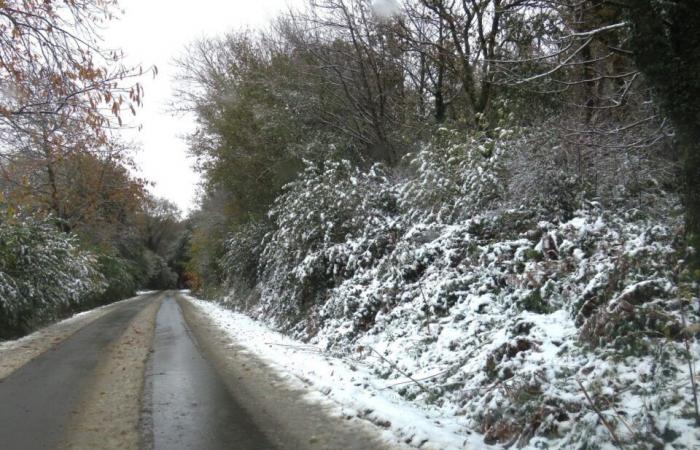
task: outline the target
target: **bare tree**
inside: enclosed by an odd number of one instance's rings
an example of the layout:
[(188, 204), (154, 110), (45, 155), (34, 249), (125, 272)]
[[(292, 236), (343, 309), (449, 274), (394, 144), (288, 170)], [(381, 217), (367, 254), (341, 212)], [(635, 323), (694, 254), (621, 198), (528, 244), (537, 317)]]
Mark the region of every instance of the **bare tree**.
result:
[(298, 51), (306, 54), (304, 70), (311, 75), (309, 82), (322, 87), (318, 116), (320, 121), (359, 144), (361, 158), (370, 161), (382, 160), (394, 165), (402, 154), (396, 142), (408, 110), (404, 106), (412, 100), (408, 92), (403, 68), (399, 61), (402, 56), (396, 34), (389, 23), (385, 22), (372, 11), (371, 2), (364, 0), (319, 0), (311, 2), (310, 11), (293, 14), (280, 30)]

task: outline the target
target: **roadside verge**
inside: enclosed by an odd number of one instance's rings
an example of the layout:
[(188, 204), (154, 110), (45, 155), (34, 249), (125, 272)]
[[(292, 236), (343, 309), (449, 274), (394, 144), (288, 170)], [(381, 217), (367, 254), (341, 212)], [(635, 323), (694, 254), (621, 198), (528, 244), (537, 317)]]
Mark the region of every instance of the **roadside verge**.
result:
[(187, 322), (203, 352), (220, 374), (232, 394), (276, 447), (287, 450), (382, 450), (408, 448), (399, 444), (390, 444), (383, 436), (384, 430), (352, 416), (344, 415), (330, 403), (309, 397), (310, 392), (296, 380), (291, 379), (273, 368), (239, 343), (232, 341), (228, 333), (224, 330), (191, 298), (181, 295), (178, 299)]

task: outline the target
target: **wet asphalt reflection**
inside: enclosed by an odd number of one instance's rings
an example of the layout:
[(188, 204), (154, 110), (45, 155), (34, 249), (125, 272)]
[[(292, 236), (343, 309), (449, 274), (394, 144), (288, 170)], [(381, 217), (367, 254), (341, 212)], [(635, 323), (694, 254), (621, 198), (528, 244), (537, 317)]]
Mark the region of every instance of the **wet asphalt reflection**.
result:
[(235, 401), (214, 369), (204, 358), (197, 347), (196, 340), (191, 334), (176, 301), (170, 296), (164, 300), (157, 316), (153, 351), (146, 376), (143, 423), (146, 446), (156, 450), (187, 449), (213, 450), (218, 449), (257, 450), (273, 450), (274, 448), (240, 405)]

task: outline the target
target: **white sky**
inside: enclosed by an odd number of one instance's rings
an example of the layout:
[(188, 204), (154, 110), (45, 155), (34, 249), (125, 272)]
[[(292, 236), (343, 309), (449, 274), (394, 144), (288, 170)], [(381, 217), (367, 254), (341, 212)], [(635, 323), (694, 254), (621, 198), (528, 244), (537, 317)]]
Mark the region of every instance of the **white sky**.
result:
[(172, 80), (175, 71), (171, 61), (182, 53), (186, 44), (204, 36), (216, 36), (235, 29), (263, 26), (280, 11), (288, 9), (288, 5), (300, 4), (304, 0), (198, 0), (194, 1), (174, 0), (120, 0), (120, 7), (125, 11), (121, 19), (112, 23), (104, 33), (108, 46), (112, 48), (121, 48), (126, 54), (126, 62), (131, 65), (142, 64), (145, 68), (155, 64), (160, 71), (155, 80), (150, 76), (144, 77), (144, 107), (137, 111), (134, 125), (142, 125), (142, 131), (130, 130), (123, 133), (126, 139), (140, 145), (141, 149), (135, 156), (141, 171), (139, 175), (154, 183), (152, 191), (155, 195), (169, 199), (186, 212), (194, 206), (198, 177), (191, 167), (192, 161), (187, 158), (187, 147), (181, 136), (194, 128), (193, 117), (173, 117), (167, 110), (167, 104), (172, 98)]

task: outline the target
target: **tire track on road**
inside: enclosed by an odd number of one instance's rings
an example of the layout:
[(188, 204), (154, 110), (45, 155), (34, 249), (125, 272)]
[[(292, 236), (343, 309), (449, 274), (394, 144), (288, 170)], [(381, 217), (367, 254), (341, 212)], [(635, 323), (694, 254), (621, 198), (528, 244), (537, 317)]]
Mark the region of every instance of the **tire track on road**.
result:
[(105, 352), (111, 344), (120, 338), (136, 315), (155, 299), (150, 295), (132, 302), (126, 302), (104, 316), (85, 326), (64, 340), (30, 361), (0, 382), (0, 446), (5, 450), (31, 450), (56, 449), (66, 445), (66, 434), (73, 419), (79, 413), (80, 403), (92, 381), (97, 367), (108, 356)]

